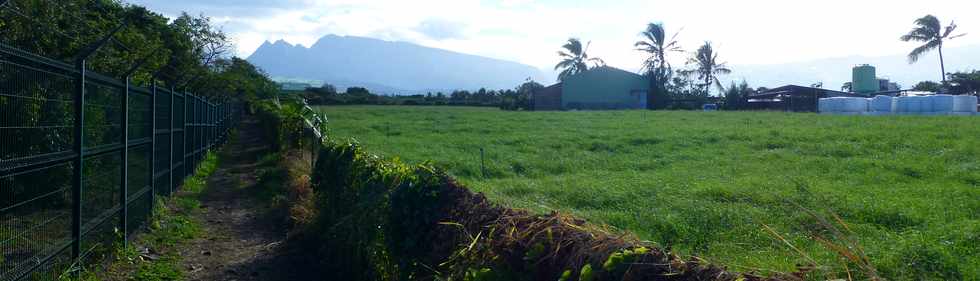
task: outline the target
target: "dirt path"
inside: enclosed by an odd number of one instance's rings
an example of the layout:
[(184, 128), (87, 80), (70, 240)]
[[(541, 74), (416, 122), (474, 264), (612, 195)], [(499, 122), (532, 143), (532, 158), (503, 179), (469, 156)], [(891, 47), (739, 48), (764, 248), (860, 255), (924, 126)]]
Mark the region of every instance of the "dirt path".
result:
[(247, 118), (241, 126), (239, 136), (223, 149), (219, 167), (209, 179), (207, 187), (201, 196), (201, 212), (197, 215), (202, 227), (202, 235), (181, 247), (182, 264), (186, 280), (216, 281), (235, 280), (302, 280), (292, 261), (292, 256), (286, 253), (284, 245), (286, 233), (282, 218), (271, 214), (266, 207), (267, 203), (255, 200), (247, 190), (257, 183), (256, 169), (259, 158), (268, 147), (261, 138), (257, 121)]

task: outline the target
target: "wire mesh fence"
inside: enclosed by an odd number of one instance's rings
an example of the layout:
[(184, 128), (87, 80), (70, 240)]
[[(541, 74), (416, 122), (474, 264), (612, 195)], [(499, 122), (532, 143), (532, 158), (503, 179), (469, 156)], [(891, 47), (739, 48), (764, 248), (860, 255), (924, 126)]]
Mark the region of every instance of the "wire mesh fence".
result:
[(133, 88), (127, 79), (117, 79), (86, 70), (84, 64), (72, 65), (34, 55), (0, 43), (0, 281), (29, 280), (54, 280), (73, 272), (86, 262), (105, 255), (146, 222), (156, 197), (171, 195), (200, 162), (208, 151), (224, 141), (230, 128), (237, 124), (241, 105), (229, 102), (217, 104), (195, 95), (155, 86)]

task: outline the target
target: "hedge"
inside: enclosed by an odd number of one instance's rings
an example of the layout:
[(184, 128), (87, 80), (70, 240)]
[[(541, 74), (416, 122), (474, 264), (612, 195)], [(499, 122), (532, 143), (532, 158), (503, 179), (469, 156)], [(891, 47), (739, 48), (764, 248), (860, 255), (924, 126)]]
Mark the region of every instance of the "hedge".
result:
[[(471, 192), (443, 171), (428, 163), (411, 165), (369, 154), (356, 143), (326, 139), (322, 141), (311, 177), (316, 196), (315, 207), (317, 212), (305, 240), (320, 262), (319, 274), (328, 280), (584, 280), (799, 280), (799, 275), (781, 274), (767, 277), (731, 272), (696, 258), (685, 259), (669, 252), (589, 224), (583, 220), (559, 213), (539, 214), (503, 207), (489, 201), (484, 195)], [(266, 114), (284, 116), (273, 107), (262, 107)], [(282, 124), (298, 115), (285, 118), (267, 118)], [(299, 134), (283, 133), (284, 125), (274, 130), (282, 136)]]

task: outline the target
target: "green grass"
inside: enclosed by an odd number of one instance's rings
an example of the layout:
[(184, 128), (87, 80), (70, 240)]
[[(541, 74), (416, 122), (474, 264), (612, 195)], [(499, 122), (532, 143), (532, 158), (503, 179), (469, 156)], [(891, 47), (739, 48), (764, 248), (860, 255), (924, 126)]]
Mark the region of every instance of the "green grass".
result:
[[(828, 217), (835, 213), (843, 219), (882, 276), (899, 280), (980, 280), (980, 118), (925, 116), (862, 117), (768, 112), (663, 112), (641, 111), (564, 112), (509, 112), (483, 108), (350, 106), (320, 108), (329, 119), (329, 132), (335, 139), (354, 138), (371, 152), (412, 163), (430, 160), (472, 188), (505, 205), (539, 211), (559, 210), (632, 232), (640, 238), (687, 255), (696, 255), (741, 271), (789, 271), (808, 261), (764, 229), (764, 223), (831, 272), (842, 269), (842, 258), (815, 240), (815, 236), (830, 237), (825, 227), (802, 209), (809, 209)], [(484, 151), (485, 169), (481, 165), (481, 147)]]
[[(200, 195), (206, 189), (207, 179), (217, 169), (219, 162), (219, 156), (215, 153), (209, 153), (199, 165), (192, 176), (185, 179), (179, 192), (168, 198), (157, 198), (146, 231), (140, 234), (125, 247), (117, 248), (115, 254), (116, 260), (111, 263), (106, 272), (86, 272), (80, 280), (96, 280), (107, 279), (111, 280), (170, 281), (183, 280), (184, 276), (181, 266), (180, 246), (185, 242), (200, 236), (202, 231), (201, 224), (194, 216), (200, 211)], [(159, 253), (159, 258), (154, 260), (146, 260), (140, 257), (141, 253), (135, 248), (133, 244), (150, 249), (155, 253)]]

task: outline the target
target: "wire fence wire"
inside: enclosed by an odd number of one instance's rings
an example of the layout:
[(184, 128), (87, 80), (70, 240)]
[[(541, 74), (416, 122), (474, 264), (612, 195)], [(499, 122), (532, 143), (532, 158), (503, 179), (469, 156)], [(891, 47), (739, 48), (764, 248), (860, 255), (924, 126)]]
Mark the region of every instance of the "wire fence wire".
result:
[(145, 88), (130, 86), (128, 79), (119, 80), (75, 66), (35, 55), (0, 43), (0, 281), (31, 280), (55, 280), (77, 271), (81, 265), (104, 256), (146, 222), (156, 197), (171, 195), (201, 161), (207, 152), (225, 141), (229, 130), (239, 121), (242, 105), (232, 102), (217, 104), (199, 96), (154, 86)]

